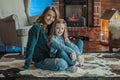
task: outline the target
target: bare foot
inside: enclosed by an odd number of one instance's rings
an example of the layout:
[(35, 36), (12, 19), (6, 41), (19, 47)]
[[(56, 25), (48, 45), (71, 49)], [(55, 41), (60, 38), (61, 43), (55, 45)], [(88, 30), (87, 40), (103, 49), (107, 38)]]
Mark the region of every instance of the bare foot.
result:
[(82, 66), (84, 62), (84, 58), (83, 57), (79, 55), (77, 58), (77, 60), (80, 66)]

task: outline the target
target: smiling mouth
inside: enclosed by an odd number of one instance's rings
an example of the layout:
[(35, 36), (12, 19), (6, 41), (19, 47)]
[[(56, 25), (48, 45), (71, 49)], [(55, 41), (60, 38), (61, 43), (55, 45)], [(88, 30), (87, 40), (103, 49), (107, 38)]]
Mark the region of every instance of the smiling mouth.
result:
[(62, 32), (59, 32), (59, 34), (62, 34)]
[(46, 22), (50, 24), (53, 22), (49, 20)]
[(48, 21), (48, 23), (53, 23), (50, 21)]

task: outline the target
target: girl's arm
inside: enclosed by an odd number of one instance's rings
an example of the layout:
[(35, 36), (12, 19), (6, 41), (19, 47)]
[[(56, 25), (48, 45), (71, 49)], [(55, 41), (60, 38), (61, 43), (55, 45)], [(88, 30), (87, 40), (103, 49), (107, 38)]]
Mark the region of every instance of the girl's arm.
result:
[(59, 50), (63, 50), (67, 52), (68, 53), (74, 53), (74, 50), (73, 50), (69, 47), (64, 44), (65, 43), (60, 43), (60, 41), (59, 41), (53, 37), (51, 41), (50, 46), (54, 48)]
[(73, 49), (78, 56), (80, 53), (79, 48), (77, 47), (78, 46), (73, 43), (68, 39), (67, 40), (65, 43), (66, 45), (67, 46)]
[(58, 50), (52, 47), (50, 47), (50, 57), (55, 57)]

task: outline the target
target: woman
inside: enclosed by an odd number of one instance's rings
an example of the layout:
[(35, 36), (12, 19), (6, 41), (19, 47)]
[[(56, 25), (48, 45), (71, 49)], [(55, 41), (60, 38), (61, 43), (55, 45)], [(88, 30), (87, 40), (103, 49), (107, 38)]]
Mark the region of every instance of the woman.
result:
[(26, 55), (25, 53), (26, 58), (24, 66), (24, 69), (29, 69), (29, 67), (32, 61), (34, 62), (36, 67), (39, 68), (47, 70), (49, 70), (62, 71), (66, 69), (67, 67), (68, 69), (68, 65), (67, 63), (64, 59), (60, 58), (50, 58), (49, 56), (50, 50), (47, 44), (48, 35), (50, 31), (51, 25), (53, 22), (59, 18), (59, 13), (56, 8), (51, 6), (50, 8), (50, 6), (46, 8), (43, 13), (36, 21), (33, 26), (29, 31), (28, 44), (27, 42)]

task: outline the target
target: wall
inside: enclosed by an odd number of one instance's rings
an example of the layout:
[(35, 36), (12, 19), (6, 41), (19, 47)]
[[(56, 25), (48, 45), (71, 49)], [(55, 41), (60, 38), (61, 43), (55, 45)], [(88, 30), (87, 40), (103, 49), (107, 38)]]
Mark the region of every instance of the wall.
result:
[(107, 9), (115, 8), (119, 10), (120, 12), (120, 0), (101, 0), (101, 13), (102, 13)]
[[(115, 8), (119, 10), (120, 12), (120, 0), (100, 0), (101, 2), (101, 14), (107, 9)], [(94, 23), (93, 18), (93, 12), (94, 14), (93, 9), (93, 1), (96, 1), (94, 0), (88, 0), (88, 26), (93, 27), (93, 21)], [(62, 18), (63, 16), (64, 18), (64, 0), (59, 0), (60, 2), (60, 6), (59, 4), (60, 9), (59, 10)]]

